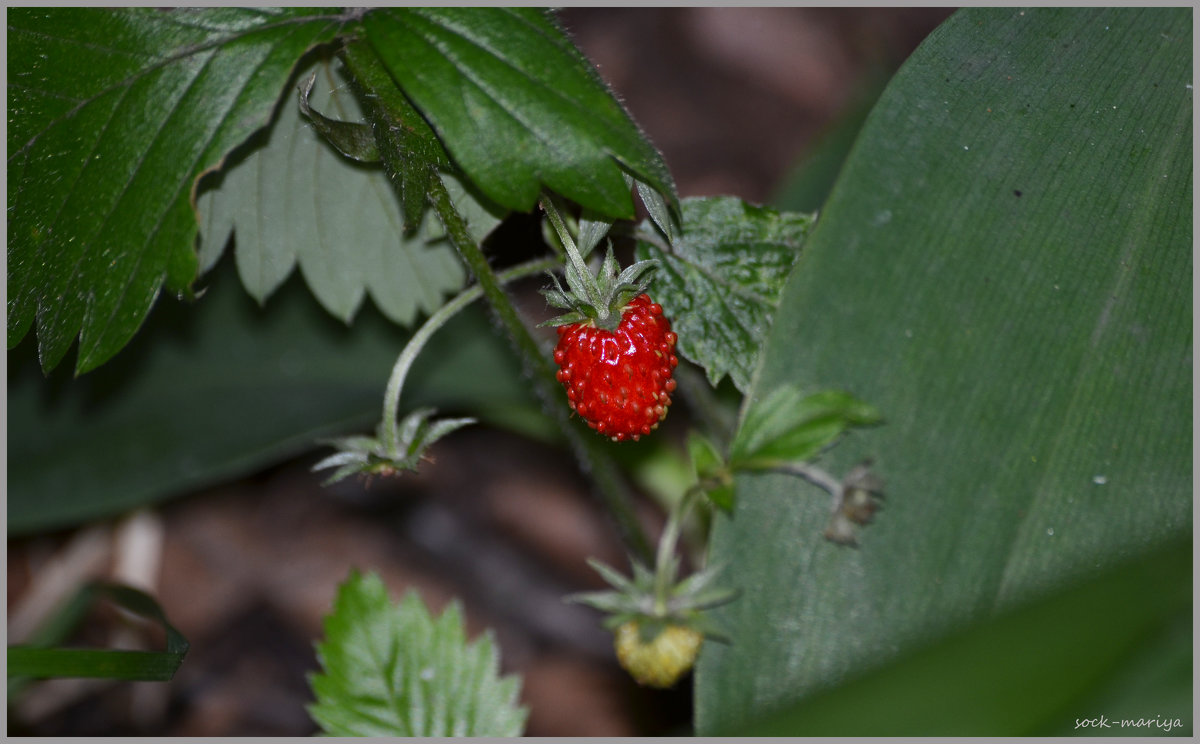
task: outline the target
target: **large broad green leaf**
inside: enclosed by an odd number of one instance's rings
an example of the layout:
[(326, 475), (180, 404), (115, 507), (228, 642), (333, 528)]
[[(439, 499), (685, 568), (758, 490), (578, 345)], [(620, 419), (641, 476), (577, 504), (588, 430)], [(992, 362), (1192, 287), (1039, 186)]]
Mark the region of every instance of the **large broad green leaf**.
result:
[[(1192, 60), (1190, 9), (1023, 9), (962, 10), (936, 31), (902, 68), (868, 119), (782, 297), (751, 398), (756, 399), (784, 383), (843, 389), (880, 409), (885, 425), (847, 438), (823, 460), (838, 475), (867, 455), (887, 485), (885, 505), (853, 551), (822, 540), (828, 497), (808, 484), (783, 475), (738, 476), (733, 519), (716, 521), (711, 559), (733, 562), (743, 596), (717, 614), (732, 644), (708, 644), (697, 667), (697, 731), (735, 731), (762, 714), (815, 693), (955, 629), (1167, 541), (1190, 539), (1192, 519)], [(1029, 643), (1044, 642), (1032, 628)]]
[(333, 37), (346, 19), (317, 9), (221, 9), (158, 11), (152, 9), (20, 8), (8, 12), (8, 346), (14, 347), (37, 320), (41, 365), (48, 371), (60, 362), (77, 335), (80, 341), (76, 372), (89, 371), (113, 356), (137, 331), (163, 285), (175, 293), (187, 292), (198, 268), (193, 245), (197, 227), (191, 201), (195, 179), (267, 121), (297, 60), (306, 50)]
[[(1189, 735), (1192, 728), (1191, 665), (1191, 541), (1182, 540), (1010, 611), (916, 651), (737, 732), (745, 735), (834, 736), (1143, 735)], [(1134, 689), (1120, 690), (1119, 697), (1097, 687), (1096, 680), (1115, 674), (1134, 682)]]
[[(312, 449), (317, 438), (350, 431), (371, 432), (380, 419), (384, 385), (407, 336), (376, 312), (362, 312), (352, 330), (326, 315), (297, 280), (286, 284), (263, 309), (240, 289), (230, 261), (213, 274), (203, 300), (193, 308), (170, 301), (161, 306), (126, 353), (85, 377), (73, 379), (64, 368), (44, 379), (30, 343), (9, 353), (7, 511), (10, 535), (57, 528), (108, 515), (257, 470)], [(467, 409), (481, 420), (544, 436), (550, 428), (521, 378), (519, 365), (479, 308), (470, 308), (435, 334), (410, 372), (401, 401), (401, 413), (435, 404), (449, 411)]]
[[(266, 142), (227, 170), (216, 187), (201, 194), (196, 207), (201, 219), (200, 269), (206, 272), (220, 257), (232, 231), (236, 234), (234, 255), (246, 290), (262, 303), (297, 266), (319, 302), (334, 315), (349, 322), (367, 292), (387, 318), (407, 326), (420, 310), (431, 312), (441, 305), (444, 295), (461, 287), (466, 275), (452, 248), (436, 241), (445, 233), (429, 213), (414, 234), (404, 235), (401, 208), (382, 168), (355, 163), (334, 150), (301, 115), (297, 98), (288, 96)], [(363, 117), (349, 84), (335, 76), (331, 63), (318, 62), (299, 76), (303, 80), (311, 73), (318, 74), (308, 103), (319, 113), (344, 122), (360, 122)], [(446, 178), (475, 238), (481, 241), (500, 219), (478, 203), (451, 176)]]
[(528, 711), (517, 704), (520, 678), (499, 676), (499, 655), (491, 632), (467, 644), (461, 609), (454, 603), (435, 619), (414, 591), (393, 606), (383, 581), (375, 574), (362, 575), (355, 570), (339, 590), (332, 613), (325, 618), (325, 639), (316, 646), (323, 672), (309, 676), (316, 700), (308, 709), (326, 734), (338, 736), (433, 737), (467, 736), (514, 737), (521, 734)]
[(534, 206), (545, 187), (584, 206), (613, 217), (633, 218), (634, 208), (625, 170), (675, 202), (674, 184), (660, 154), (648, 142), (589, 63), (543, 8), (397, 8), (371, 11), (362, 19), (366, 37), (404, 92), (429, 121), (455, 161), (487, 197), (505, 207), (526, 212)]
[(672, 244), (666, 244), (647, 221), (638, 230), (637, 261), (654, 259), (660, 263), (653, 287), (654, 297), (672, 318), (681, 354), (704, 368), (710, 383), (716, 385), (727, 373), (742, 392), (748, 390), (755, 363), (786, 280), (812, 224), (812, 215), (779, 211), (754, 205), (733, 197), (685, 198), (681, 206), (684, 231)]

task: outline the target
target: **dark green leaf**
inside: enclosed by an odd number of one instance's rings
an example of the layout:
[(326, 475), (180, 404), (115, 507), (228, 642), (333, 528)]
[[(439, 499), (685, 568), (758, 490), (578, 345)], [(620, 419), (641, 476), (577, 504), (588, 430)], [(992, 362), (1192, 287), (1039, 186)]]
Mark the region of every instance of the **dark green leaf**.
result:
[(638, 260), (656, 259), (661, 263), (652, 290), (655, 300), (662, 304), (679, 336), (678, 347), (681, 354), (705, 369), (710, 383), (715, 385), (727, 373), (742, 392), (748, 390), (755, 362), (770, 324), (784, 283), (798, 255), (811, 224), (811, 216), (754, 206), (732, 197), (688, 198), (682, 202), (684, 233), (669, 247), (647, 223), (640, 228), (636, 256)]
[(354, 39), (342, 50), (342, 57), (373, 125), (374, 137), (394, 191), (400, 201), (405, 233), (409, 233), (421, 223), (431, 182), (439, 170), (446, 170), (449, 163), (448, 155), (429, 125), (397, 87), (382, 62), (369, 45)]
[(310, 98), (318, 76), (314, 70), (300, 87), (299, 100), (300, 112), (323, 138), (343, 155), (353, 160), (366, 163), (376, 163), (380, 161), (379, 149), (370, 125), (361, 121), (352, 121), (330, 118), (312, 108)]
[(1002, 8), (962, 10), (936, 31), (901, 69), (868, 119), (785, 291), (763, 353), (755, 395), (784, 384), (847, 389), (886, 412), (887, 424), (843, 443), (826, 455), (833, 473), (873, 455), (875, 472), (887, 482), (887, 503), (853, 552), (820, 539), (828, 502), (820, 490), (782, 475), (742, 475), (734, 519), (717, 521), (710, 548), (714, 561), (736, 560), (743, 598), (715, 612), (732, 637), (731, 646), (705, 648), (697, 678), (697, 731), (724, 731), (892, 659), (907, 650), (1167, 541), (1191, 535), (1193, 521), (1192, 322), (1192, 10), (1130, 7), (1115, 9)]
[[(9, 646), (7, 667), (11, 694), (18, 679), (73, 678), (102, 678), (126, 680), (170, 681), (189, 650), (189, 643), (168, 621), (162, 609), (153, 598), (139, 590), (123, 585), (94, 582), (86, 585), (70, 598), (29, 645)], [(166, 651), (160, 652), (50, 647), (63, 643), (76, 628), (93, 604), (99, 599), (107, 599), (125, 610), (154, 621), (164, 629), (166, 636)]]
[(195, 180), (267, 121), (296, 62), (306, 50), (333, 37), (346, 19), (317, 9), (272, 10), (252, 8), (157, 11), (147, 8), (16, 8), (8, 13), (9, 70), (8, 195), (8, 344), (15, 347), (36, 319), (42, 369), (51, 370), (62, 359), (77, 335), (80, 341), (76, 372), (86, 372), (105, 362), (131, 339), (163, 286), (176, 293), (188, 292), (198, 269), (193, 245), (197, 229), (191, 201)]
[(867, 116), (877, 101), (887, 80), (881, 73), (877, 72), (861, 83), (852, 100), (831, 125), (806, 151), (800, 161), (783, 180), (770, 202), (775, 207), (784, 210), (817, 212), (821, 209), (832, 188), (843, 163), (854, 143)]
[(674, 183), (659, 153), (648, 142), (589, 63), (544, 9), (538, 8), (394, 8), (374, 10), (364, 16), (365, 36), (403, 91), (432, 125), (457, 165), (488, 198), (507, 208), (528, 212), (547, 188), (585, 207), (615, 218), (633, 218), (634, 207), (624, 168), (675, 203)]
[(783, 463), (809, 460), (851, 427), (872, 425), (880, 422), (879, 414), (873, 407), (843, 392), (826, 391), (805, 395), (795, 385), (785, 384), (757, 401), (753, 399), (731, 446), (730, 465), (736, 469), (768, 468)]
[[(325, 314), (298, 280), (287, 283), (264, 310), (241, 290), (232, 263), (226, 261), (195, 308), (168, 301), (155, 313), (124, 355), (83, 378), (72, 379), (65, 368), (43, 379), (31, 343), (9, 352), (7, 512), (10, 535), (57, 528), (108, 515), (254, 471), (313, 449), (317, 439), (355, 429), (364, 433), (379, 422), (383, 392), (390, 370), (408, 337), (376, 312), (362, 312), (351, 330)], [(435, 405), (448, 412), (466, 409), (486, 423), (509, 426), (545, 438), (551, 429), (521, 377), (519, 364), (479, 308), (469, 308), (434, 335), (409, 374), (405, 387), (405, 405)]]
[[(1145, 556), (924, 647), (760, 722), (730, 733), (749, 736), (963, 737), (1048, 735), (1057, 721), (1065, 718), (1062, 735), (1189, 735), (1192, 728), (1192, 696), (1148, 700), (1141, 710), (1121, 710), (1115, 700), (1095, 709), (1077, 707), (1106, 677), (1140, 663), (1149, 640), (1172, 631), (1178, 620), (1191, 621), (1191, 546), (1189, 540)], [(1190, 667), (1190, 654), (1176, 644), (1174, 658)], [(1096, 726), (1077, 727), (1080, 719), (1098, 722)], [(1106, 730), (1097, 726), (1102, 715), (1109, 722)], [(1131, 722), (1149, 718), (1139, 726)], [(1190, 673), (1184, 686), (1191, 687)]]
[[(453, 250), (439, 241), (445, 234), (437, 220), (428, 214), (415, 234), (405, 235), (400, 227), (404, 218), (383, 169), (354, 163), (334, 151), (302, 116), (295, 99), (287, 99), (265, 143), (231, 166), (198, 199), (197, 208), (202, 224), (200, 248), (201, 271), (206, 271), (221, 257), (231, 232), (235, 233), (235, 258), (243, 283), (250, 294), (263, 303), (297, 266), (319, 302), (333, 315), (349, 323), (368, 293), (378, 308), (397, 324), (410, 325), (420, 311), (432, 312), (465, 281), (465, 273)], [(354, 95), (333, 73), (328, 63), (319, 62), (310, 69), (318, 75), (309, 101), (314, 108), (345, 122), (361, 122), (362, 114)], [(481, 241), (498, 223), (500, 215), (479, 204), (447, 175), (447, 185), (476, 239)]]
[(434, 619), (414, 591), (407, 594), (398, 605), (393, 605), (382, 582), (376, 574), (361, 575), (355, 571), (340, 588), (331, 614), (325, 618), (325, 639), (316, 646), (322, 672), (309, 677), (317, 701), (308, 710), (326, 734), (341, 736), (458, 736), (514, 737), (521, 734), (528, 711), (517, 706), (520, 679), (516, 677), (500, 678), (498, 653), (490, 632), (468, 645), (458, 604), (451, 604), (440, 617)]

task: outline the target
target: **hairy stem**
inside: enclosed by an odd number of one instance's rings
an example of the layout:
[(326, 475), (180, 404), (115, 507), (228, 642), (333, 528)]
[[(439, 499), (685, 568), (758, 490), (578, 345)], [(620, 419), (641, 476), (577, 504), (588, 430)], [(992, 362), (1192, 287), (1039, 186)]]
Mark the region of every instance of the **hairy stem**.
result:
[(427, 167), (428, 178), (417, 184), (419, 170), (410, 158), (423, 158), (421, 152), (403, 147), (404, 128), (393, 131), (392, 122), (403, 121), (398, 112), (411, 105), (393, 84), (373, 48), (360, 41), (349, 41), (339, 55), (358, 85), (366, 117), (373, 127), (385, 169), (402, 203), (408, 190), (421, 187), (453, 246), (476, 279), (479, 288), (533, 380), (535, 389), (547, 413), (555, 420), (584, 471), (591, 479), (616, 525), (621, 538), (633, 555), (646, 561), (651, 555), (649, 542), (638, 524), (631, 495), (612, 456), (601, 448), (601, 440), (575, 425), (564, 402), (550, 355), (540, 348), (502, 288), (480, 247), (471, 236), (432, 162)]
[(636, 555), (645, 557), (650, 555), (649, 544), (637, 521), (632, 505), (632, 499), (611, 456), (600, 448), (596, 437), (587, 437), (574, 425), (562, 400), (553, 365), (548, 354), (540, 348), (501, 287), (480, 248), (470, 236), (461, 217), (455, 209), (440, 178), (431, 179), (429, 199), (450, 240), (477, 279), (478, 284), (496, 316), (504, 327), (535, 382), (535, 388), (545, 407), (553, 416), (585, 471), (591, 475), (628, 548)]
[[(460, 293), (434, 312), (410, 339), (401, 352), (393, 368), (386, 387), (383, 406), (382, 433), (386, 450), (393, 457), (402, 456), (397, 450), (399, 438), (397, 420), (400, 396), (408, 371), (430, 337), (458, 312), (483, 295), (480, 285), (475, 284)], [(496, 278), (501, 284), (552, 269), (558, 263), (553, 257), (529, 261), (499, 273)]]
[(593, 277), (576, 245), (575, 241), (567, 227), (559, 209), (559, 199), (548, 193), (541, 201), (541, 206), (555, 230), (567, 254), (568, 260), (574, 269), (588, 286), (589, 293), (598, 297), (599, 293), (595, 278)]

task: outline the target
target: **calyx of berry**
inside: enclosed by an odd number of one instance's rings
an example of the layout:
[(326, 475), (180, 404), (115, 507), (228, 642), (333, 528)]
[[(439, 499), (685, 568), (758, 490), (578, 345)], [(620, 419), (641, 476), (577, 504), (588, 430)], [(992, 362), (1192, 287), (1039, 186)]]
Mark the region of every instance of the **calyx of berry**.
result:
[(658, 266), (658, 260), (647, 260), (634, 263), (622, 270), (614, 256), (610, 242), (604, 259), (596, 273), (589, 268), (571, 236), (553, 199), (547, 198), (541, 204), (559, 236), (567, 255), (564, 273), (566, 284), (565, 289), (555, 274), (549, 273), (554, 285), (542, 290), (548, 304), (566, 312), (542, 324), (548, 326), (558, 326), (589, 322), (598, 327), (614, 331), (621, 320), (622, 311), (631, 300), (644, 292), (650, 284), (653, 270)]
[(725, 640), (708, 618), (705, 611), (730, 602), (738, 596), (739, 591), (715, 585), (723, 566), (708, 567), (679, 581), (679, 562), (675, 549), (687, 511), (700, 497), (700, 489), (690, 489), (673, 507), (659, 541), (654, 570), (632, 559), (633, 576), (629, 578), (601, 561), (589, 558), (588, 563), (614, 588), (609, 591), (589, 592), (570, 595), (565, 601), (589, 605), (608, 614), (603, 624), (612, 631), (632, 621), (647, 631), (670, 626), (690, 629), (706, 637), (721, 640)]
[(628, 577), (598, 560), (589, 559), (588, 563), (612, 586), (614, 590), (582, 593), (567, 596), (566, 601), (591, 606), (608, 614), (603, 624), (612, 631), (629, 622), (636, 622), (647, 628), (657, 628), (667, 625), (690, 628), (709, 638), (724, 640), (717, 628), (708, 620), (705, 611), (730, 602), (738, 596), (738, 591), (714, 585), (722, 567), (709, 568), (689, 576), (681, 581), (676, 581), (677, 563), (673, 560), (653, 571), (637, 561), (632, 562), (634, 576)]
[(314, 465), (312, 471), (338, 468), (322, 485), (329, 485), (352, 475), (359, 474), (369, 477), (374, 475), (391, 476), (406, 470), (416, 471), (428, 447), (451, 432), (476, 422), (474, 418), (434, 419), (435, 408), (421, 408), (407, 415), (399, 424), (393, 437), (389, 438), (383, 428), (387, 423), (381, 423), (376, 437), (358, 436), (344, 437), (323, 441), (339, 450)]

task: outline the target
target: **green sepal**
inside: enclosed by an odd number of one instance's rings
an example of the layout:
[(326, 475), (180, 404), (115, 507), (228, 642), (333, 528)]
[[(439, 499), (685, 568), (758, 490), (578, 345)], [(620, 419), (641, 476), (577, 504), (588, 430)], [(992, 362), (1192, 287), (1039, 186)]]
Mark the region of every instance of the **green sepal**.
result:
[(577, 224), (576, 235), (576, 245), (581, 256), (586, 259), (592, 251), (608, 233), (615, 222), (588, 208), (583, 208)]
[[(553, 275), (554, 287), (542, 290), (549, 305), (572, 312), (544, 322), (544, 326), (558, 326), (590, 320), (603, 329), (614, 330), (619, 325), (624, 309), (632, 299), (646, 291), (659, 264), (657, 259), (639, 261), (621, 270), (610, 240), (606, 252), (594, 276), (582, 260), (577, 249), (567, 250), (573, 257), (566, 262), (563, 270), (567, 286), (566, 291)], [(554, 225), (560, 241), (569, 240), (566, 212), (556, 195), (548, 194), (543, 200), (543, 206)], [(600, 227), (609, 223), (593, 219), (583, 221), (584, 227), (588, 228), (587, 242), (598, 242)]]
[(357, 435), (321, 441), (339, 450), (322, 459), (310, 469), (316, 471), (337, 468), (322, 484), (329, 485), (352, 475), (393, 475), (406, 470), (415, 471), (429, 446), (454, 431), (476, 422), (474, 418), (432, 419), (437, 410), (430, 408), (420, 408), (406, 415), (398, 425), (394, 450), (389, 450), (382, 432), (375, 437)]

